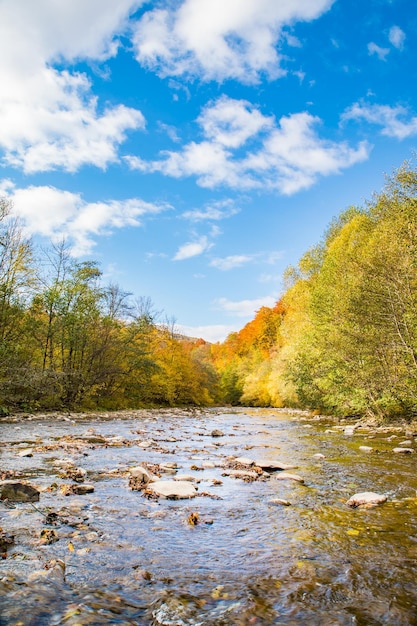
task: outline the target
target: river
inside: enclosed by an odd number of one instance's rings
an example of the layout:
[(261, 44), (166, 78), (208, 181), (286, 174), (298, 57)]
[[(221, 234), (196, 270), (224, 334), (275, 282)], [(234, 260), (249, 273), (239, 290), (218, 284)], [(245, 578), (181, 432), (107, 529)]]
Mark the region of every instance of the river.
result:
[[(15, 538), (0, 562), (0, 626), (71, 626), (109, 624), (155, 626), (228, 626), (291, 625), (328, 626), (417, 625), (417, 490), (416, 453), (400, 454), (393, 451), (400, 445), (415, 449), (414, 433), (403, 429), (362, 427), (349, 431), (344, 423), (271, 409), (215, 409), (203, 411), (159, 410), (88, 415), (82, 414), (19, 416), (0, 421), (0, 472), (5, 477), (20, 477), (41, 491), (38, 503), (0, 502), (0, 527)], [(155, 469), (165, 463), (178, 465), (161, 478), (171, 479), (176, 471), (195, 478), (198, 497), (178, 500), (147, 497), (143, 492), (130, 489), (128, 468), (143, 463)], [(241, 456), (257, 461), (261, 459), (293, 465), (304, 483), (292, 479), (280, 480), (279, 471), (252, 481), (225, 475), (225, 467)], [(63, 467), (84, 468), (87, 481), (95, 490), (85, 495), (65, 495), (64, 486), (75, 483), (63, 473)], [(345, 503), (354, 493), (372, 491), (387, 496), (387, 502), (375, 508), (351, 508)], [(222, 431), (223, 436), (212, 437), (215, 429)]]

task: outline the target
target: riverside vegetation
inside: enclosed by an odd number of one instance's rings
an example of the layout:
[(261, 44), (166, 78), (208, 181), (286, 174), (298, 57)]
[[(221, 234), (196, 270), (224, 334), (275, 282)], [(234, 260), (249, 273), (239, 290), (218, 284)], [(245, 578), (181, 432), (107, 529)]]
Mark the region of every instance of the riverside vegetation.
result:
[(251, 322), (220, 345), (179, 336), (171, 322), (162, 323), (147, 297), (136, 300), (117, 285), (104, 285), (96, 262), (75, 262), (64, 242), (37, 256), (18, 223), (10, 217), (11, 207), (7, 200), (0, 201), (0, 402), (3, 412), (61, 408), (104, 409), (186, 405), (242, 405), (303, 408), (340, 416), (373, 416), (384, 419), (415, 418), (417, 410), (417, 171), (407, 162), (388, 179), (384, 189), (363, 207), (350, 207), (331, 223), (321, 242), (304, 254), (297, 266), (286, 270), (286, 291), (274, 307), (262, 307)]

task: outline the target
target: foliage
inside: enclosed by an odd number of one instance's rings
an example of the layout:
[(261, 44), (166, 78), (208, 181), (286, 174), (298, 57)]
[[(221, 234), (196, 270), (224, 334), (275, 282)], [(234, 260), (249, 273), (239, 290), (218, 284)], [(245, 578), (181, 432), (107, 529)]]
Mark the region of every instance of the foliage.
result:
[(406, 163), (388, 180), (384, 190), (363, 207), (351, 207), (332, 221), (322, 241), (304, 254), (296, 267), (289, 267), (284, 276), (285, 292), (274, 307), (262, 307), (244, 328), (230, 335), (221, 345), (179, 336), (172, 321), (163, 323), (147, 297), (135, 301), (117, 285), (103, 285), (100, 269), (95, 262), (76, 263), (64, 243), (52, 247), (36, 260), (31, 242), (26, 239), (18, 221), (11, 217), (11, 203), (0, 199), (0, 410), (70, 407), (122, 408), (161, 405), (247, 404), (257, 406), (296, 406), (341, 415), (374, 415), (385, 418), (417, 416), (417, 171)]
[(11, 205), (5, 201), (0, 201), (0, 405), (3, 411), (20, 409), (31, 410), (42, 408), (123, 408), (152, 405), (209, 404), (213, 402), (212, 390), (216, 393), (217, 376), (203, 346), (188, 342), (176, 335), (172, 327), (159, 324), (149, 299), (143, 298), (136, 302), (117, 285), (102, 286), (100, 269), (95, 262), (76, 263), (64, 242), (51, 247), (35, 262), (31, 243), (24, 238), (18, 223), (10, 218)]
[(376, 415), (384, 418), (415, 417), (417, 412), (417, 172), (406, 162), (387, 182), (385, 189), (362, 208), (352, 207), (333, 220), (321, 242), (303, 255), (297, 266), (288, 268), (284, 277), (287, 290), (274, 309), (263, 308), (241, 332), (230, 335), (222, 346), (214, 350), (213, 358), (222, 380), (226, 399), (231, 402), (278, 406), (298, 406), (341, 415)]

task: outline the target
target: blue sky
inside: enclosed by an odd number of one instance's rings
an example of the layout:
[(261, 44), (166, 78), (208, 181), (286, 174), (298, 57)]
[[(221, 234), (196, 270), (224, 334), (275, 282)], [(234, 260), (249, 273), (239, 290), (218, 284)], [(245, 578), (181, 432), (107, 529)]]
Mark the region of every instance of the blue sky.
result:
[(282, 292), (282, 272), (320, 239), (332, 218), (350, 205), (362, 205), (384, 185), (384, 177), (414, 155), (417, 135), (417, 10), (413, 0), (167, 0), (148, 2), (134, 0), (0, 0), (0, 194), (10, 199), (37, 246), (67, 238), (77, 259), (98, 261), (106, 281), (119, 283), (123, 289), (147, 298), (185, 333), (217, 342), (244, 325), (262, 305), (272, 306)]

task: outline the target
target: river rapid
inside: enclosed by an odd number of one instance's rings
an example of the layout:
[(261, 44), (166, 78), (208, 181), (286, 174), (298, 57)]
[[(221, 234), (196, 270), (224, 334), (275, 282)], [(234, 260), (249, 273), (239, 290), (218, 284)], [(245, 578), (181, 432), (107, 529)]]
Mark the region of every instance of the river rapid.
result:
[[(161, 410), (95, 414), (18, 416), (0, 420), (0, 475), (29, 483), (40, 491), (40, 501), (23, 503), (0, 501), (0, 528), (15, 539), (0, 560), (0, 626), (70, 626), (111, 624), (154, 626), (291, 625), (328, 626), (417, 625), (417, 480), (414, 432), (408, 428), (349, 428), (350, 423), (270, 409), (215, 409), (203, 411)], [(163, 471), (162, 480), (183, 474), (195, 480), (197, 497), (190, 499), (160, 499), (129, 487), (129, 468), (143, 464)], [(280, 470), (259, 475), (255, 480), (224, 474), (237, 457), (294, 465), (290, 472), (305, 480), (280, 479)], [(345, 504), (353, 494), (370, 491), (387, 496), (387, 502), (373, 508), (351, 508)], [(86, 470), (85, 480), (95, 491), (82, 495), (66, 495), (65, 486), (75, 484), (67, 468)], [(411, 451), (403, 454), (393, 451), (402, 445)]]

